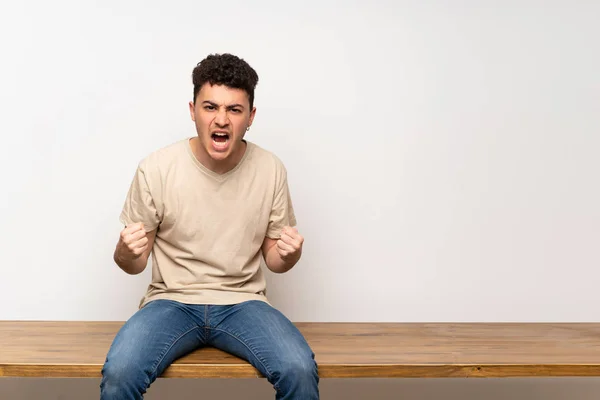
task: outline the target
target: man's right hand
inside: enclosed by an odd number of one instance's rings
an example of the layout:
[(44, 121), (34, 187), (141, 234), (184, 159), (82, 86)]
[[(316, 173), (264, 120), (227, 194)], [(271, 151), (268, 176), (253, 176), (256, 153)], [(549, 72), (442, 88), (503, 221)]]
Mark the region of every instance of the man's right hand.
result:
[(114, 253), (114, 260), (120, 268), (129, 274), (139, 274), (145, 269), (153, 246), (157, 230), (155, 229), (149, 232), (145, 231), (143, 223), (136, 223), (128, 226), (122, 230)]
[(121, 251), (119, 252), (121, 257), (133, 260), (142, 256), (147, 249), (149, 240), (145, 231), (143, 223), (135, 223), (124, 228), (120, 234), (119, 246)]

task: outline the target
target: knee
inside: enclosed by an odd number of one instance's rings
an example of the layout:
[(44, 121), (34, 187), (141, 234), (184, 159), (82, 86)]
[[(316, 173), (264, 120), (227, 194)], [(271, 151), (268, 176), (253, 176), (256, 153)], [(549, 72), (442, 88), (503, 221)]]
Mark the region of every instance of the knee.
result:
[(299, 356), (287, 358), (281, 361), (273, 376), (272, 382), (278, 393), (278, 398), (282, 398), (316, 400), (319, 398), (319, 378), (316, 363), (312, 355), (308, 356)]
[(130, 362), (122, 358), (116, 358), (114, 359), (108, 359), (105, 363), (102, 369), (102, 377), (100, 386), (101, 390), (101, 399), (106, 399), (121, 398), (125, 396), (128, 398), (140, 398), (146, 391), (150, 384), (150, 377), (141, 367)]
[(292, 357), (282, 362), (280, 366), (279, 375), (281, 380), (297, 381), (301, 382), (318, 380), (318, 376), (317, 365), (312, 355), (307, 355), (300, 357)]

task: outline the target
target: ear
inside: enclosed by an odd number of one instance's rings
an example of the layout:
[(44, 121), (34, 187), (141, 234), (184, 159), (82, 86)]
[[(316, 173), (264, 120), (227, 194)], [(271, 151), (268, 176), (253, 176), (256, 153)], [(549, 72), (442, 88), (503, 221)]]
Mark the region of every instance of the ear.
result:
[(189, 104), (190, 115), (193, 122), (194, 120), (195, 122), (195, 106), (193, 101), (190, 101)]
[(256, 111), (256, 107), (253, 107), (253, 108), (250, 113), (249, 118), (249, 126), (252, 125), (254, 117), (255, 117)]

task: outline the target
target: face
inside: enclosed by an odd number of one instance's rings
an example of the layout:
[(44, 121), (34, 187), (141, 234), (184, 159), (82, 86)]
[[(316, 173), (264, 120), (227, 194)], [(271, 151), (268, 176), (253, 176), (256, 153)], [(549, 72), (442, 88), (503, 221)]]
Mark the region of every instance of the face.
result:
[(189, 104), (191, 117), (195, 123), (198, 139), (194, 148), (196, 155), (204, 165), (217, 172), (223, 172), (232, 168), (241, 160), (245, 150), (245, 145), (242, 141), (246, 131), (252, 123), (256, 109), (250, 109), (248, 94), (243, 90), (231, 88), (221, 85), (211, 85), (207, 82), (201, 89), (196, 97), (196, 101)]

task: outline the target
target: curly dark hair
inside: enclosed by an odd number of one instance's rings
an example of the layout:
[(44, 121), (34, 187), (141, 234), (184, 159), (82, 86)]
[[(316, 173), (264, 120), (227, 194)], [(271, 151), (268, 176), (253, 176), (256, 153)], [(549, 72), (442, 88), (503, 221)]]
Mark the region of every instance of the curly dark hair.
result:
[(254, 101), (254, 91), (258, 81), (258, 76), (255, 70), (244, 60), (234, 55), (227, 53), (222, 54), (211, 54), (197, 64), (192, 73), (192, 77), (194, 88), (193, 98), (195, 102), (199, 91), (204, 84), (208, 82), (212, 85), (224, 85), (231, 88), (242, 89), (248, 94), (250, 107), (252, 110)]

